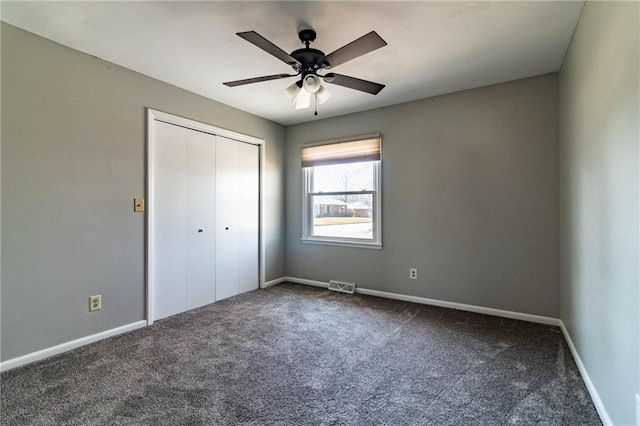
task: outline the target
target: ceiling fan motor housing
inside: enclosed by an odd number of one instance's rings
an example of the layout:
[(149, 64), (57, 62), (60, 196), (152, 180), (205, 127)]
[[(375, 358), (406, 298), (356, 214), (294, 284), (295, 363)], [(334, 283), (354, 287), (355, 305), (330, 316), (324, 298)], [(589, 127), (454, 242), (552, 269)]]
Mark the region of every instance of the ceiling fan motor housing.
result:
[(320, 69), (328, 67), (329, 65), (325, 58), (325, 54), (319, 50), (311, 48), (303, 48), (294, 51), (289, 55), (298, 61), (301, 65), (297, 71), (301, 72), (304, 75), (311, 73), (315, 74)]

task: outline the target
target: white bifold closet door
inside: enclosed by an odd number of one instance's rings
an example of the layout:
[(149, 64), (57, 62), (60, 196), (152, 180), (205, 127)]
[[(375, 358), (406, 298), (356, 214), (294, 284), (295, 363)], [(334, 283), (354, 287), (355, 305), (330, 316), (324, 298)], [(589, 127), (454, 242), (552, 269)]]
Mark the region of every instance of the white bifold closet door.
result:
[(216, 140), (216, 224), (216, 301), (258, 288), (259, 279), (258, 275), (259, 215), (259, 146), (238, 142), (217, 135)]
[(158, 319), (214, 302), (215, 294), (215, 136), (156, 121), (155, 130), (153, 199), (154, 205), (153, 212), (154, 236), (153, 240), (154, 318)]
[(156, 320), (258, 288), (259, 284), (259, 147), (206, 133), (154, 120), (151, 163), (153, 171), (150, 184), (151, 210), (150, 247), (151, 321)]

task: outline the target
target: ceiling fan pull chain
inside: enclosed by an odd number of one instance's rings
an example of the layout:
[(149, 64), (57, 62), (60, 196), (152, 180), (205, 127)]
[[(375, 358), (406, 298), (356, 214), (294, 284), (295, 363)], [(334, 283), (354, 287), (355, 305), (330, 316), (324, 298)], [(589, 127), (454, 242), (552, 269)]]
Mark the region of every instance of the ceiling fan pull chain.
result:
[(318, 105), (318, 99), (317, 94), (314, 93), (314, 98), (315, 110), (314, 115), (316, 116), (318, 115), (317, 111)]

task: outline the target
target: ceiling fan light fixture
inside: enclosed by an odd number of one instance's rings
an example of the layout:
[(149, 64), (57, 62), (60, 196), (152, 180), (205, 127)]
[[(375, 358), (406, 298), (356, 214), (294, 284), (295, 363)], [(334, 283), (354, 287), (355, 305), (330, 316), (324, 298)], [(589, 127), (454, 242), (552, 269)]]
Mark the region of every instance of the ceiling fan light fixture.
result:
[(335, 75), (334, 73), (329, 73), (321, 77), (323, 78), (325, 82), (331, 83), (334, 79)]
[(318, 91), (316, 92), (316, 96), (319, 104), (323, 104), (325, 102), (329, 99), (330, 95), (329, 91), (324, 88), (325, 87), (320, 87)]
[(316, 93), (321, 87), (321, 83), (320, 79), (317, 75), (313, 74), (309, 74), (304, 77), (302, 81), (303, 83), (303, 88), (309, 93)]
[(301, 89), (298, 84), (298, 82), (295, 82), (286, 88), (284, 92), (288, 96), (291, 101), (295, 102), (296, 98), (299, 93)]
[(296, 110), (308, 108), (309, 107), (311, 103), (311, 99), (312, 95), (308, 92), (305, 90), (299, 90), (299, 91), (294, 101), (295, 107)]

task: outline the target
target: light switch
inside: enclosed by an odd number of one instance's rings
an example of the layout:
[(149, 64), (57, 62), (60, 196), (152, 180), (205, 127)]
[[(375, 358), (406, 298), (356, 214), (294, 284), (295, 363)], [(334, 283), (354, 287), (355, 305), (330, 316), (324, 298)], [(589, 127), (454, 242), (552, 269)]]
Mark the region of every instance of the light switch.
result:
[(145, 210), (144, 202), (144, 198), (134, 198), (134, 212), (144, 212)]

